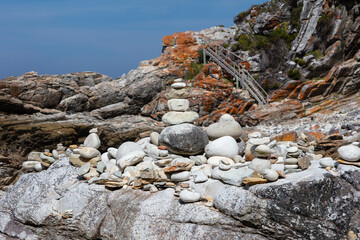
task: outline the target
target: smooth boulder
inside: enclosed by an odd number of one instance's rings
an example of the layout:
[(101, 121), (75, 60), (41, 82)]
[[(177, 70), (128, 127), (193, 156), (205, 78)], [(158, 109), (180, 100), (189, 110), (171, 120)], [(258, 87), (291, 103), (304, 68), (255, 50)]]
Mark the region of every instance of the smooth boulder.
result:
[(97, 149), (100, 147), (101, 143), (101, 142), (97, 134), (95, 133), (90, 133), (87, 137), (84, 142), (84, 145), (85, 147), (89, 147)]
[(205, 148), (205, 152), (207, 156), (208, 157), (217, 156), (221, 156), (230, 158), (234, 158), (238, 153), (239, 148), (237, 143), (233, 137), (228, 136), (224, 136), (224, 137), (219, 138), (209, 143)]
[(186, 190), (182, 191), (181, 190), (180, 197), (181, 201), (185, 203), (190, 203), (199, 201), (201, 199), (201, 195), (200, 194), (196, 192), (193, 192)]
[(230, 136), (236, 139), (240, 137), (242, 133), (242, 129), (240, 125), (232, 116), (228, 114), (224, 114), (219, 120), (218, 122), (210, 125), (206, 130), (207, 136), (208, 134), (209, 139), (213, 140), (224, 136)]
[(338, 149), (338, 152), (341, 158), (344, 160), (352, 162), (355, 162), (360, 160), (360, 148), (356, 146), (351, 144), (352, 145), (343, 146)]
[(199, 154), (203, 152), (206, 145), (208, 144), (209, 140), (206, 134), (199, 128), (191, 124), (184, 123), (179, 125), (166, 127), (161, 133), (159, 137), (159, 145), (163, 145), (167, 147), (169, 151), (176, 154), (185, 155), (195, 155)]
[(139, 151), (143, 151), (143, 150), (139, 144), (132, 142), (128, 141), (130, 142), (125, 142), (122, 144), (120, 146), (117, 151), (116, 158), (116, 160), (118, 160), (128, 154), (134, 152)]

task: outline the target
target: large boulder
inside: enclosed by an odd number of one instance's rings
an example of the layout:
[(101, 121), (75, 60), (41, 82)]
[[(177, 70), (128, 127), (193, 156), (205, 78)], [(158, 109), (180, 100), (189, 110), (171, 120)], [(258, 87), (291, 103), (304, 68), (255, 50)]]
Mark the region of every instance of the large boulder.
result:
[(159, 137), (159, 144), (167, 147), (169, 151), (177, 154), (186, 155), (196, 155), (203, 152), (205, 147), (209, 141), (207, 135), (199, 128), (191, 124), (184, 123), (179, 125), (171, 126), (164, 129), (161, 133)]

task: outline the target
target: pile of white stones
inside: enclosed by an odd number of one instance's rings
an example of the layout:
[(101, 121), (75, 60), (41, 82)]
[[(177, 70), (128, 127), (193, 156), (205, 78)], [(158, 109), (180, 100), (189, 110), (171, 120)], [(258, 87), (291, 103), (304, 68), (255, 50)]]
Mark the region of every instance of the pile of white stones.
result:
[[(82, 145), (78, 147), (73, 145), (66, 149), (61, 145), (50, 154), (48, 150), (44, 153), (32, 152), (29, 156), (29, 161), (23, 164), (24, 169), (40, 171), (44, 169), (61, 157), (67, 156), (69, 160), (74, 166), (79, 167), (78, 174), (90, 184), (101, 184), (110, 189), (131, 188), (154, 192), (168, 188), (175, 188), (175, 196), (179, 196), (182, 202), (194, 202), (202, 200), (208, 200), (208, 206), (212, 206), (211, 200), (218, 184), (227, 184), (236, 186), (260, 184), (274, 181), (296, 172), (305, 170), (310, 166), (312, 161), (320, 160), (320, 165), (335, 174), (338, 162), (320, 155), (314, 155), (312, 147), (300, 146), (296, 143), (271, 141), (269, 137), (263, 137), (261, 133), (255, 132), (248, 134), (249, 139), (246, 144), (241, 140), (242, 129), (232, 116), (226, 114), (221, 117), (219, 121), (209, 126), (205, 131), (191, 124), (184, 123), (167, 127), (160, 133), (152, 132), (149, 137), (145, 137), (136, 142), (125, 142), (117, 148), (110, 147), (102, 155), (98, 150), (101, 143), (97, 133), (97, 129), (92, 129)], [(360, 148), (356, 146), (358, 142), (339, 148), (339, 154), (344, 160), (356, 162), (360, 161)]]

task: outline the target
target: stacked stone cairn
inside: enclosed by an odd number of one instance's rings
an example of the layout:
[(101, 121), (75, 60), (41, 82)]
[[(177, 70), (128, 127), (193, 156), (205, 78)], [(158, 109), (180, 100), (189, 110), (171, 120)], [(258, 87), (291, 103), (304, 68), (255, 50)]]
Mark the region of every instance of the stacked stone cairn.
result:
[(171, 93), (167, 95), (167, 100), (168, 98), (167, 104), (169, 110), (171, 110), (162, 117), (162, 121), (167, 125), (172, 125), (184, 123), (192, 123), (196, 121), (199, 117), (198, 113), (193, 111), (189, 111), (189, 101), (180, 97), (185, 97), (184, 90), (187, 84), (181, 78), (175, 80), (171, 86), (172, 88)]
[[(23, 169), (40, 171), (45, 169), (58, 159), (67, 157), (72, 165), (79, 168), (78, 175), (90, 184), (100, 184), (111, 190), (122, 188), (141, 189), (145, 191), (155, 192), (173, 187), (175, 196), (180, 198), (181, 202), (188, 203), (203, 200), (206, 206), (213, 207), (212, 200), (218, 188), (224, 184), (240, 187), (276, 181), (280, 178), (285, 178), (287, 174), (293, 174), (297, 172), (306, 170), (315, 161), (319, 161), (319, 166), (336, 176), (338, 171), (336, 169), (338, 162), (360, 166), (360, 150), (358, 141), (339, 148), (338, 151), (341, 158), (337, 161), (321, 155), (314, 155), (312, 143), (307, 143), (306, 135), (298, 142), (279, 142), (263, 136), (260, 132), (252, 132), (247, 135), (248, 141), (244, 142), (241, 137), (245, 138), (242, 129), (232, 116), (225, 114), (215, 123), (211, 125), (204, 130), (190, 123), (171, 124), (160, 133), (152, 132), (141, 134), (142, 138), (136, 142), (125, 142), (117, 148), (110, 147), (102, 155), (98, 150), (101, 143), (97, 133), (97, 129), (91, 129), (90, 133), (81, 146), (72, 145), (67, 148), (59, 144), (56, 150), (30, 153), (28, 161), (23, 163)], [(181, 110), (188, 110), (188, 102), (183, 101)], [(170, 101), (169, 106), (170, 111), (181, 109), (174, 107), (173, 102)]]

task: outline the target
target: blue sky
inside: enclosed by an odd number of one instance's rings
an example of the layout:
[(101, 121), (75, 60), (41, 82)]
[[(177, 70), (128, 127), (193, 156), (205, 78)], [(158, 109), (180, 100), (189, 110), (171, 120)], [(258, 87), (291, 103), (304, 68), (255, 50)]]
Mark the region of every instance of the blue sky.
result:
[(115, 78), (137, 67), (140, 61), (154, 58), (160, 55), (162, 46), (161, 38), (166, 35), (189, 30), (195, 31), (222, 24), (228, 27), (233, 25), (233, 18), (240, 12), (248, 9), (251, 5), (266, 2), (262, 0), (130, 0), (125, 1), (121, 0), (0, 0), (0, 79), (9, 76), (17, 76), (32, 70), (36, 71), (40, 74), (61, 74), (84, 71), (96, 71)]

